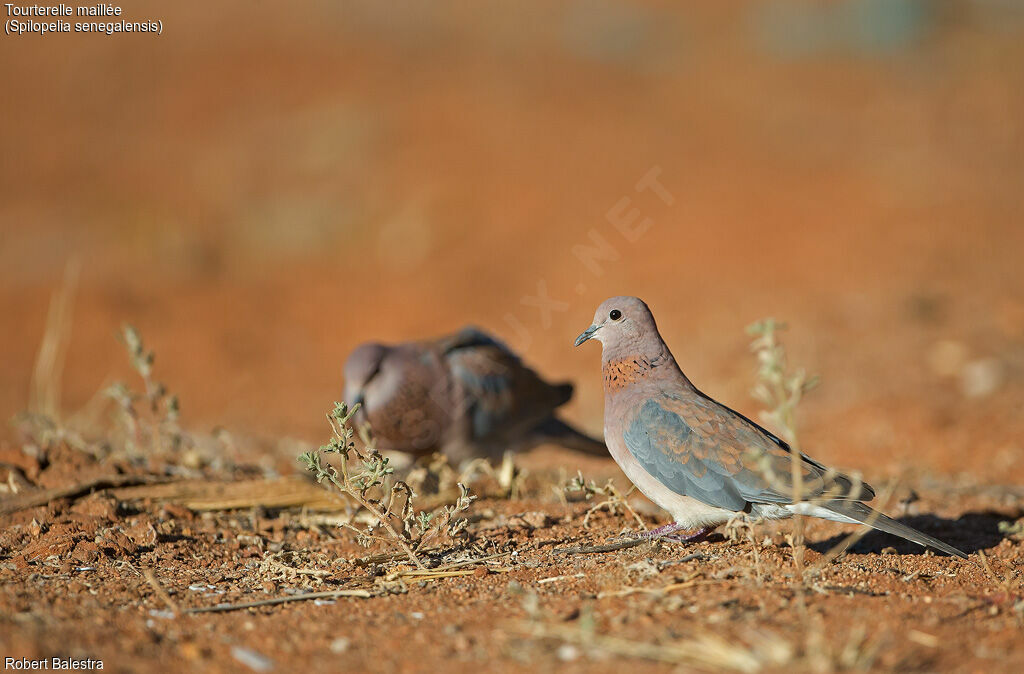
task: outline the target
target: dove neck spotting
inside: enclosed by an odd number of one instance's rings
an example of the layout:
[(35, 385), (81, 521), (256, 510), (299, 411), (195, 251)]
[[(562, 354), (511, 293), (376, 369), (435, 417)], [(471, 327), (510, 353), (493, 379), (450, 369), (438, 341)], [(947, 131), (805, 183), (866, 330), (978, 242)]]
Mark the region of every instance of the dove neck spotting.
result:
[(651, 385), (668, 380), (680, 382), (685, 386), (691, 386), (689, 381), (682, 372), (668, 348), (662, 340), (645, 340), (647, 348), (616, 348), (617, 345), (603, 344), (602, 373), (603, 387), (606, 395), (629, 388)]

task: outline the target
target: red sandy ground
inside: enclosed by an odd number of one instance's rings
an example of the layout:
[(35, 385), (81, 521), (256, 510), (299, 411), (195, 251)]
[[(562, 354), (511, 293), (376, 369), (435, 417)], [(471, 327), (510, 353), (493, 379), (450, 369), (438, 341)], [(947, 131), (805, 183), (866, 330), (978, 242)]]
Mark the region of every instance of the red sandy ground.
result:
[[(910, 43), (874, 54), (839, 47), (810, 57), (782, 56), (760, 45), (753, 8), (679, 10), (653, 2), (594, 26), (565, 8), (538, 3), (520, 15), (460, 6), (389, 16), (367, 4), (342, 15), (329, 4), (286, 16), (278, 5), (162, 6), (165, 37), (7, 39), (1, 101), (0, 416), (23, 410), (50, 297), (69, 258), (82, 264), (63, 382), (63, 409), (80, 410), (107, 381), (131, 376), (115, 330), (125, 320), (138, 326), (157, 355), (157, 374), (183, 401), (185, 427), (200, 434), (222, 425), (241, 438), (232, 461), (294, 472), (296, 452), (324, 437), (323, 413), (340, 393), (340, 366), (349, 350), (365, 338), (406, 339), (475, 323), (502, 335), (546, 376), (578, 383), (567, 416), (594, 432), (602, 426), (597, 348), (570, 348), (603, 297), (627, 292), (646, 298), (682, 367), (702, 390), (752, 415), (753, 363), (742, 328), (766, 314), (785, 319), (791, 361), (824, 378), (800, 410), (802, 444), (820, 460), (860, 472), (876, 486), (897, 479), (896, 502), (915, 491), (921, 500), (887, 510), (972, 552), (984, 550), (991, 566), (923, 555), (920, 550), (871, 535), (825, 572), (798, 606), (783, 523), (754, 563), (751, 544), (724, 541), (568, 557), (553, 554), (551, 541), (604, 541), (631, 523), (605, 514), (584, 531), (582, 502), (565, 507), (552, 494), (561, 467), (624, 480), (612, 464), (543, 448), (523, 460), (535, 481), (525, 500), (477, 502), (469, 534), (481, 549), (519, 552), (494, 572), (410, 585), (404, 594), (171, 618), (138, 569), (151, 566), (180, 607), (278, 596), (290, 583), (268, 583), (254, 570), (272, 543), (328, 556), (327, 588), (375, 580), (347, 561), (363, 554), (348, 534), (308, 527), (296, 512), (198, 514), (152, 504), (118, 505), (102, 494), (0, 518), (0, 656), (89, 655), (118, 670), (237, 669), (235, 645), (263, 654), (276, 670), (607, 670), (646, 662), (517, 632), (510, 620), (578, 627), (593, 612), (597, 633), (664, 645), (708, 630), (740, 642), (761, 629), (790, 643), (802, 668), (816, 652), (835, 668), (845, 645), (878, 670), (1022, 671), (1022, 543), (997, 529), (1022, 517), (1016, 485), (1024, 484), (1024, 227), (1020, 226), (1024, 96), (1008, 65), (1024, 59), (1019, 20), (957, 7), (937, 12)], [(107, 470), (72, 452), (58, 452), (33, 486), (55, 486)], [(608, 222), (607, 212), (624, 197), (654, 224), (631, 243)], [(616, 251), (597, 275), (572, 253), (594, 230)], [(99, 532), (149, 526), (156, 541), (89, 548)], [(810, 563), (845, 529), (817, 522), (808, 529)], [(629, 568), (639, 560), (674, 560), (694, 550), (707, 555), (646, 577)], [(529, 302), (541, 283), (562, 305), (546, 320)], [(634, 186), (653, 166), (674, 202)], [(601, 595), (628, 587), (663, 588), (679, 579), (692, 583), (666, 594)], [(622, 54), (593, 51), (592, 34), (633, 45)], [(995, 373), (978, 396), (964, 389), (977, 367)], [(8, 429), (3, 461), (23, 461), (18, 437)], [(532, 511), (548, 515), (533, 529), (514, 517)], [(942, 359), (944, 341), (958, 344), (964, 357)], [(632, 44), (621, 27), (639, 26), (643, 38)]]
[[(0, 643), (6, 657), (98, 658), (115, 671), (237, 670), (248, 656), (266, 668), (349, 671), (608, 670), (641, 664), (600, 640), (611, 635), (628, 643), (670, 645), (712, 634), (761, 664), (762, 671), (857, 669), (932, 671), (1020, 671), (1021, 543), (1002, 536), (997, 523), (1021, 517), (1018, 490), (974, 489), (928, 481), (918, 501), (890, 508), (911, 524), (973, 552), (984, 549), (989, 571), (975, 554), (967, 561), (925, 554), (913, 545), (871, 533), (810, 581), (802, 594), (793, 588), (791, 551), (784, 539), (791, 524), (759, 528), (755, 543), (731, 541), (718, 534), (705, 543), (649, 545), (603, 554), (569, 555), (559, 549), (606, 540), (636, 526), (632, 519), (599, 512), (583, 525), (590, 502), (560, 502), (549, 487), (565, 479), (554, 466), (574, 458), (552, 451), (528, 458), (524, 494), (515, 500), (483, 499), (473, 503), (468, 540), (442, 545), (434, 564), (495, 556), (487, 562), (465, 567), (471, 575), (381, 584), (403, 563), (365, 564), (351, 534), (317, 524), (300, 512), (251, 510), (197, 514), (179, 506), (93, 495), (74, 502), (63, 500), (5, 517), (0, 546), (8, 560), (0, 573), (4, 628)], [(186, 609), (337, 589), (365, 588), (378, 596), (283, 604), (222, 613), (183, 614)], [(52, 452), (53, 465), (37, 475), (39, 482), (71, 482), (100, 469), (67, 449)], [(811, 568), (843, 537), (841, 526), (810, 522), (805, 563)], [(281, 551), (296, 553), (285, 565), (324, 572), (323, 577), (283, 576), (261, 568), (262, 560)], [(579, 461), (588, 475), (603, 477), (609, 466), (596, 459)], [(161, 597), (142, 573), (152, 568), (167, 598)], [(670, 671), (673, 665), (649, 661), (649, 669)], [(778, 654), (772, 661), (759, 648)]]

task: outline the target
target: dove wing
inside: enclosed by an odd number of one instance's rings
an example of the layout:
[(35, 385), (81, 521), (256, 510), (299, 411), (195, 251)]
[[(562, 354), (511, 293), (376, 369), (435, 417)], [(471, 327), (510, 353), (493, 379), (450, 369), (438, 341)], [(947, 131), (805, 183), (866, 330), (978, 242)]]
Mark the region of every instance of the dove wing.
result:
[(571, 385), (550, 385), (522, 363), (516, 354), (499, 341), (474, 328), (466, 328), (443, 342), (445, 357), (451, 372), (463, 388), (465, 410), (471, 420), (473, 438), (519, 433), (551, 415), (555, 408), (568, 401), (572, 393)]
[[(645, 400), (627, 421), (624, 438), (627, 448), (646, 470), (676, 493), (695, 498), (707, 504), (736, 511), (747, 510), (750, 504), (788, 504), (793, 502), (792, 451), (786, 443), (740, 414), (695, 391), (686, 395), (665, 394)], [(875, 495), (871, 487), (829, 470), (824, 466), (800, 454), (804, 501), (814, 498), (868, 500)]]

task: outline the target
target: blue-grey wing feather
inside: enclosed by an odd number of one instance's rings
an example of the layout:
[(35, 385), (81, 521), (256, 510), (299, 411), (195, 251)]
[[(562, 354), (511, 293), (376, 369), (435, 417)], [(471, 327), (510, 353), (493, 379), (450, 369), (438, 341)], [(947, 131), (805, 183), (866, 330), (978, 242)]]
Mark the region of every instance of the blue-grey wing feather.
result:
[(461, 385), (464, 395), (464, 409), (470, 420), (473, 437), (512, 440), (516, 439), (553, 414), (555, 409), (566, 402), (572, 394), (572, 385), (547, 383), (521, 361), (518, 356), (502, 343), (476, 328), (468, 327), (448, 338), (444, 338), (438, 343), (453, 376)]
[(709, 505), (739, 511), (746, 509), (750, 503), (790, 503), (793, 496), (779, 493), (770, 488), (763, 475), (743, 465), (743, 458), (739, 454), (742, 448), (721, 445), (716, 437), (698, 432), (691, 428), (678, 413), (664, 408), (654, 399), (645, 402), (624, 435), (625, 445), (645, 469), (670, 489), (679, 494), (695, 498)]
[(623, 435), (626, 446), (642, 466), (663, 484), (677, 493), (695, 498), (705, 503), (738, 511), (746, 506), (747, 501), (731, 483), (712, 465), (691, 456), (684, 462), (664, 451), (664, 444), (683, 445), (697, 440), (692, 430), (680, 416), (663, 408), (653, 400), (648, 400), (641, 408), (639, 414)]
[(468, 394), (466, 402), (472, 425), (472, 433), (474, 437), (484, 437), (495, 431), (506, 419), (511, 403), (511, 383), (508, 377), (501, 373), (481, 371), (472, 367), (472, 363), (465, 363), (457, 359), (450, 359), (451, 374), (459, 380)]

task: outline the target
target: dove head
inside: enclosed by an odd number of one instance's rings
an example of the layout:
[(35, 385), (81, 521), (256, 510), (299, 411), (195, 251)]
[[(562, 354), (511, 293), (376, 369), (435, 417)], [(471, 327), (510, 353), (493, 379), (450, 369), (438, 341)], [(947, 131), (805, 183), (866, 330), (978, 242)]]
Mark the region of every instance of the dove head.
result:
[(367, 343), (359, 346), (352, 352), (346, 361), (343, 372), (345, 382), (344, 395), (345, 401), (351, 406), (362, 403), (366, 387), (379, 371), (383, 360), (387, 352), (387, 346), (375, 343)]
[(596, 311), (593, 324), (576, 339), (576, 347), (591, 338), (602, 342), (605, 359), (641, 355), (653, 360), (661, 357), (667, 350), (658, 332), (654, 318), (646, 304), (636, 297), (618, 296), (604, 301)]

